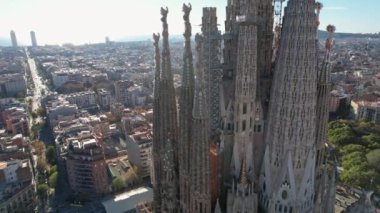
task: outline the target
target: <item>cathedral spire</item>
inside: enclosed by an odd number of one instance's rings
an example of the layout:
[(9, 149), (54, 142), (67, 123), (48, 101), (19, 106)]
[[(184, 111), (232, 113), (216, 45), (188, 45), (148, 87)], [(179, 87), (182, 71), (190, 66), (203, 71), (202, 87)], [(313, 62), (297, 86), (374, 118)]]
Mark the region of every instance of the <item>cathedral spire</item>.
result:
[[(330, 179), (326, 177), (330, 176), (328, 174), (336, 172), (334, 171), (330, 172), (325, 168), (329, 166), (328, 163), (330, 159), (326, 158), (334, 153), (326, 148), (327, 140), (327, 134), (329, 113), (329, 109), (328, 107), (331, 88), (330, 75), (331, 67), (330, 58), (330, 54), (333, 44), (333, 34), (335, 31), (335, 27), (329, 24), (327, 27), (328, 36), (325, 45), (325, 55), (319, 72), (317, 88), (318, 94), (317, 98), (317, 102), (316, 139), (315, 143), (317, 151), (316, 158), (315, 179), (315, 197), (317, 197), (316, 210), (315, 212), (323, 212), (326, 210), (323, 208), (319, 208), (319, 206), (332, 206), (328, 204), (328, 199), (330, 198), (331, 190), (329, 190), (329, 187), (334, 186), (334, 179), (332, 178)], [(333, 210), (330, 207), (329, 210)]]
[(197, 83), (195, 89), (193, 113), (193, 130), (191, 148), (191, 161), (190, 165), (191, 167), (191, 178), (190, 189), (191, 193), (190, 200), (190, 207), (189, 212), (199, 212), (210, 213), (212, 209), (211, 210), (210, 175), (210, 138), (208, 129), (209, 122), (209, 118), (207, 110), (205, 106), (206, 102), (205, 88), (204, 83), (204, 70), (202, 53), (203, 47), (203, 38), (198, 33), (195, 37), (196, 43), (197, 58), (196, 65), (196, 73)]
[(183, 57), (183, 61), (182, 84), (180, 89), (179, 104), (179, 122), (180, 126), (179, 131), (179, 156), (181, 156), (181, 160), (179, 161), (180, 201), (180, 205), (181, 211), (185, 213), (189, 211), (190, 199), (190, 188), (189, 184), (190, 174), (190, 149), (192, 134), (192, 114), (194, 95), (194, 78), (193, 57), (191, 47), (191, 24), (189, 20), (190, 13), (192, 8), (190, 3), (189, 5), (183, 4), (183, 16), (185, 28), (185, 31), (183, 35), (185, 40)]
[(154, 134), (153, 141), (153, 158), (154, 172), (152, 180), (154, 187), (154, 205), (155, 209), (161, 209), (161, 179), (160, 170), (161, 166), (160, 161), (160, 152), (161, 148), (160, 135), (160, 120), (159, 111), (160, 113), (159, 104), (160, 106), (159, 98), (159, 94), (160, 74), (161, 70), (160, 69), (160, 51), (159, 46), (160, 34), (153, 34), (154, 43), (153, 43), (155, 50), (155, 71), (154, 90), (153, 123), (153, 136)]
[(219, 55), (221, 43), (220, 40), (222, 38), (217, 25), (217, 12), (215, 7), (203, 7), (202, 24), (201, 30), (204, 38), (204, 48), (203, 52), (204, 62), (204, 72), (206, 84), (206, 88), (207, 104), (210, 117), (210, 129), (209, 127), (210, 134), (214, 135), (218, 131), (216, 131), (220, 126), (221, 115), (220, 110), (220, 89), (222, 82), (222, 71), (220, 67), (220, 62)]
[[(302, 208), (300, 205), (304, 206), (304, 200), (312, 200), (314, 195), (314, 177), (315, 155), (316, 119), (317, 85), (317, 61), (316, 56), (317, 46), (315, 41), (317, 34), (316, 23), (317, 19), (315, 11), (315, 0), (289, 0), (285, 11), (281, 34), (281, 42), (275, 67), (273, 82), (269, 106), (269, 119), (266, 134), (266, 142), (269, 146), (270, 152), (270, 167), (265, 171), (266, 187), (267, 194), (271, 192), (269, 203), (273, 203), (264, 209), (269, 209), (273, 208), (274, 203), (280, 202), (281, 194), (284, 190), (284, 197), (291, 195), (292, 204), (286, 204), (291, 207), (295, 212), (309, 212), (313, 211), (314, 206), (309, 204), (307, 208)], [(287, 175), (288, 180), (281, 182), (285, 177)], [(287, 188), (290, 181), (290, 189)], [(290, 171), (288, 174), (284, 171)], [(271, 176), (271, 180), (267, 179)]]
[(161, 72), (158, 66), (160, 58), (158, 52), (158, 36), (154, 36), (156, 55), (156, 73), (155, 80), (159, 80), (159, 84), (155, 86), (157, 98), (155, 97), (155, 103), (154, 132), (154, 143), (153, 147), (154, 165), (155, 180), (156, 182), (154, 199), (155, 199), (155, 212), (176, 212), (178, 209), (178, 172), (177, 131), (177, 118), (175, 94), (172, 72), (171, 71), (170, 54), (168, 38), (168, 28), (167, 19), (168, 9), (161, 8), (162, 21), (163, 25), (163, 30), (162, 34), (163, 40), (161, 60)]

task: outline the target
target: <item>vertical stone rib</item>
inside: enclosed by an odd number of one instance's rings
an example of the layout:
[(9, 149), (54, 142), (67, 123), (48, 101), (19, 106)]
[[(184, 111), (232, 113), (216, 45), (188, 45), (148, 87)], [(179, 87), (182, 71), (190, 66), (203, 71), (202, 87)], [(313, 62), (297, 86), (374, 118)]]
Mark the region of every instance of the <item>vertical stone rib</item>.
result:
[(191, 150), (191, 182), (190, 187), (191, 191), (190, 202), (190, 208), (189, 212), (200, 212), (207, 213), (211, 212), (210, 176), (209, 134), (207, 129), (209, 124), (209, 116), (207, 108), (206, 92), (206, 88), (204, 76), (204, 67), (202, 54), (204, 38), (197, 34), (195, 38), (197, 45), (196, 49), (197, 51), (197, 58), (196, 73), (197, 83), (195, 87), (194, 104), (192, 115), (193, 115), (193, 134)]
[(183, 9), (184, 15), (183, 17), (185, 25), (185, 31), (184, 35), (185, 41), (183, 57), (183, 63), (182, 84), (180, 92), (179, 103), (179, 120), (180, 124), (179, 133), (179, 156), (182, 158), (179, 161), (179, 172), (180, 194), (180, 206), (183, 213), (188, 212), (189, 208), (190, 200), (190, 189), (189, 185), (190, 167), (190, 148), (192, 132), (192, 112), (194, 96), (194, 76), (193, 59), (191, 47), (191, 25), (189, 21), (189, 16), (192, 9), (190, 3), (189, 5), (183, 4)]
[(160, 34), (153, 34), (155, 53), (155, 73), (154, 90), (153, 123), (153, 160), (154, 172), (153, 176), (154, 176), (153, 182), (154, 186), (154, 209), (161, 209), (161, 189), (160, 166), (161, 168), (160, 161), (160, 149), (161, 151), (160, 140), (160, 120), (159, 111), (160, 113), (159, 104), (160, 104), (159, 99), (160, 70), (160, 53), (159, 44)]

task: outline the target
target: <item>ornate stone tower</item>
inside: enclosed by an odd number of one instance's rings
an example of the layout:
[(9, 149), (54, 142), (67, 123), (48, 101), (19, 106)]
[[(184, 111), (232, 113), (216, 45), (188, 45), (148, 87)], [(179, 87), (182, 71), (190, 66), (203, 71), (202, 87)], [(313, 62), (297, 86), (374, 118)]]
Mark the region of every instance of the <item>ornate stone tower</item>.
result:
[[(154, 143), (153, 147), (155, 182), (154, 198), (155, 212), (177, 212), (179, 208), (178, 203), (178, 173), (177, 134), (177, 118), (175, 94), (173, 82), (173, 76), (171, 70), (171, 65), (169, 45), (168, 34), (168, 28), (167, 19), (168, 9), (161, 8), (163, 28), (162, 37), (163, 35), (163, 45), (161, 67), (161, 72), (159, 65), (158, 44), (158, 36), (154, 36), (156, 49), (156, 80), (159, 78), (159, 84), (155, 86), (155, 95), (159, 96), (155, 98), (155, 109), (154, 124), (157, 125), (154, 129)], [(157, 72), (159, 72), (159, 77), (158, 76)]]
[(196, 75), (197, 83), (195, 89), (193, 112), (193, 130), (192, 143), (190, 151), (191, 155), (191, 164), (190, 162), (191, 172), (190, 197), (190, 208), (189, 212), (196, 212), (209, 213), (211, 212), (210, 173), (210, 140), (208, 128), (209, 124), (209, 116), (207, 106), (206, 86), (205, 81), (203, 55), (202, 53), (204, 40), (201, 36), (197, 34), (195, 39), (197, 44), (196, 51), (197, 49), (197, 56)]
[(193, 156), (190, 156), (190, 147), (193, 135), (192, 128), (193, 117), (192, 114), (193, 110), (194, 90), (194, 80), (193, 59), (191, 47), (191, 25), (189, 21), (189, 17), (191, 9), (191, 5), (183, 4), (184, 19), (185, 25), (185, 31), (184, 35), (185, 41), (183, 59), (182, 88), (181, 86), (179, 101), (179, 122), (180, 126), (179, 131), (179, 155), (181, 159), (179, 161), (179, 172), (180, 194), (180, 206), (182, 212), (189, 212), (190, 198), (190, 187), (189, 183), (190, 179), (190, 158)]
[(203, 52), (204, 56), (204, 61), (206, 85), (206, 92), (209, 110), (210, 120), (210, 133), (213, 134), (220, 126), (221, 119), (220, 110), (220, 89), (222, 81), (222, 71), (220, 65), (220, 58), (219, 58), (221, 34), (218, 30), (217, 23), (216, 8), (207, 7), (203, 8), (202, 27), (202, 34), (204, 37), (204, 48)]
[[(316, 155), (315, 182), (315, 195), (316, 205), (315, 212), (334, 212), (334, 205), (331, 204), (332, 197), (335, 197), (335, 168), (333, 151), (326, 147), (327, 141), (327, 131), (329, 112), (328, 106), (331, 88), (330, 75), (331, 70), (330, 55), (333, 44), (333, 34), (335, 31), (335, 27), (331, 25), (327, 26), (328, 37), (326, 41), (324, 59), (320, 70), (318, 74), (318, 80), (317, 89), (318, 93), (317, 100), (317, 131), (315, 144), (317, 152)], [(333, 166), (329, 165), (330, 162)], [(332, 192), (331, 188), (334, 189)]]
[(279, 53), (276, 63), (269, 107), (269, 119), (266, 134), (266, 148), (260, 186), (261, 190), (261, 207), (268, 212), (312, 212), (314, 208), (314, 196), (315, 190), (314, 182), (315, 160), (316, 152), (315, 147), (316, 123), (317, 83), (316, 56), (317, 47), (315, 41), (317, 33), (315, 6), (315, 0), (289, 0), (285, 12), (282, 30)]
[(232, 168), (235, 179), (239, 177), (242, 159), (246, 159), (247, 169), (249, 179), (252, 180), (254, 167), (253, 162), (253, 152), (254, 121), (256, 110), (256, 105), (255, 101), (256, 97), (258, 76), (257, 67), (257, 6), (256, 2), (247, 0), (240, 0), (240, 15), (236, 17), (239, 24), (237, 62), (235, 74), (235, 89), (234, 112), (234, 146), (232, 164)]
[(257, 97), (262, 103), (263, 107), (262, 112), (266, 120), (269, 105), (270, 91), (271, 84), (273, 76), (272, 63), (272, 58), (273, 50), (272, 52), (273, 34), (273, 8), (272, 4), (273, 0), (258, 0), (257, 3), (257, 9), (258, 7), (257, 15), (261, 21), (258, 25), (258, 34), (257, 38), (258, 42), (258, 54), (257, 58), (258, 64), (258, 70), (259, 76)]

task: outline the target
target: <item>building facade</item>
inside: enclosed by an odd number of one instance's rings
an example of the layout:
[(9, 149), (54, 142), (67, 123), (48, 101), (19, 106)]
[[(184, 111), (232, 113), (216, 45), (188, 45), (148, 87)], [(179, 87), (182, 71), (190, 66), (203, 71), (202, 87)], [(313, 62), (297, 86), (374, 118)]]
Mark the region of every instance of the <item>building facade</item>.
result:
[(105, 194), (109, 192), (107, 176), (107, 166), (105, 160), (103, 151), (101, 147), (96, 143), (95, 139), (87, 139), (74, 143), (70, 143), (69, 148), (68, 155), (66, 159), (66, 166), (68, 175), (68, 179), (72, 190), (76, 192), (87, 193), (90, 195), (100, 195)]
[(10, 33), (11, 40), (12, 44), (12, 47), (18, 47), (18, 45), (15, 32), (12, 30)]
[(36, 204), (35, 200), (36, 196), (36, 188), (35, 183), (33, 177), (31, 165), (28, 159), (22, 160), (11, 160), (3, 162), (0, 162), (0, 183), (2, 187), (0, 195), (0, 212), (8, 213), (21, 211), (22, 212), (28, 212), (33, 211)]
[(36, 36), (34, 31), (31, 31), (30, 34), (31, 39), (31, 43), (33, 47), (37, 47), (38, 45), (37, 46), (37, 41)]

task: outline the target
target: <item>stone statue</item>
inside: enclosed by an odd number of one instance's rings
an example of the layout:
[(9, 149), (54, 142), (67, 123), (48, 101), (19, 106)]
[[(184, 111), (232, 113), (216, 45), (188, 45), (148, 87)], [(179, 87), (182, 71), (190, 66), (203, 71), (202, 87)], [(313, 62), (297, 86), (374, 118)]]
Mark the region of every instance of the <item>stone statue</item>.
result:
[(190, 2), (188, 5), (184, 4), (183, 5), (183, 9), (182, 9), (184, 13), (183, 18), (185, 22), (185, 30), (184, 34), (183, 34), (186, 40), (190, 41), (191, 33), (191, 25), (189, 21), (189, 16), (192, 9)]
[(163, 22), (167, 22), (166, 19), (167, 21), (168, 7), (166, 7), (166, 9), (162, 7), (161, 8), (161, 14), (162, 16), (161, 21)]

